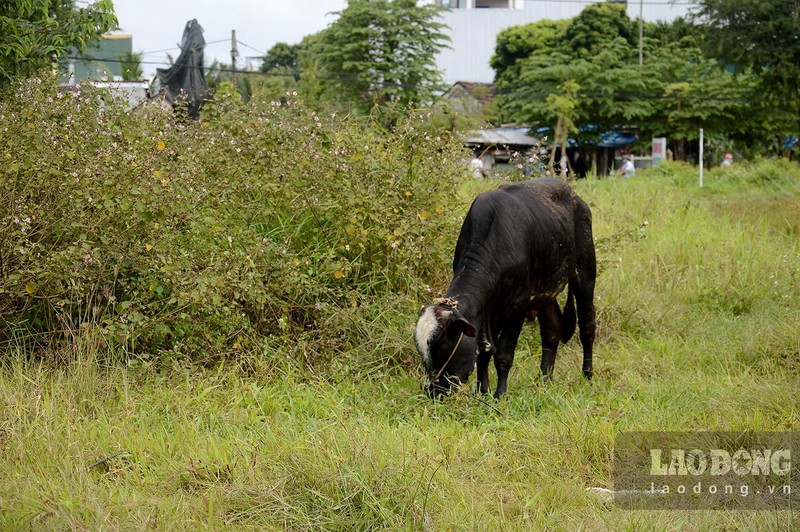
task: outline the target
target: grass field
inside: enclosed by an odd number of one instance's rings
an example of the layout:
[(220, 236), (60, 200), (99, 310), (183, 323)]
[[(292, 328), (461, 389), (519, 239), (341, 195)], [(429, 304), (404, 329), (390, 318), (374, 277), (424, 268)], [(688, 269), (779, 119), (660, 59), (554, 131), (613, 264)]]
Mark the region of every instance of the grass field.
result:
[[(361, 346), (328, 371), (310, 370), (289, 359), (284, 362), (268, 349), (209, 367), (178, 360), (170, 365), (126, 365), (104, 362), (114, 357), (78, 337), (69, 350), (52, 357), (70, 364), (41, 363), (20, 352), (6, 355), (0, 375), (0, 529), (138, 530), (143, 529), (342, 529), (395, 528), (446, 530), (552, 529), (557, 530), (789, 530), (800, 526), (799, 511), (626, 511), (586, 491), (587, 487), (612, 487), (614, 436), (624, 430), (799, 431), (800, 415), (800, 171), (795, 163), (770, 161), (706, 173), (705, 187), (699, 189), (694, 169), (672, 164), (629, 179), (590, 179), (574, 185), (592, 207), (600, 270), (596, 294), (599, 326), (593, 383), (584, 382), (579, 369), (580, 348), (575, 339), (560, 350), (553, 383), (540, 383), (537, 328), (525, 327), (505, 398), (498, 402), (463, 392), (433, 403), (420, 392), (420, 370), (396, 364), (368, 364), (384, 357), (380, 350), (399, 346), (414, 360), (411, 333), (420, 301), (397, 305), (366, 332)], [(447, 279), (431, 280), (432, 286), (446, 285)], [(465, 198), (480, 186), (470, 183)]]

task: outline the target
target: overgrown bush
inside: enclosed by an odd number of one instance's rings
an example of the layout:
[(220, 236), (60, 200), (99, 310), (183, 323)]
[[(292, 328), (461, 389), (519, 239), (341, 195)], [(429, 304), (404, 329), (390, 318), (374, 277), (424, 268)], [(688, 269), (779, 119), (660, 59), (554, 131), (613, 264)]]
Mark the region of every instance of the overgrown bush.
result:
[(451, 204), (457, 182), (465, 177), (459, 145), (443, 133), (432, 132), (425, 114), (413, 113), (391, 133), (365, 119), (318, 115), (305, 109), (289, 95), (280, 102), (254, 98), (245, 106), (233, 90), (221, 89), (197, 122), (153, 105), (127, 112), (123, 104), (88, 86), (61, 90), (50, 81), (28, 80), (0, 103), (0, 342), (47, 344), (78, 334), (92, 334), (98, 341), (144, 356), (167, 350), (197, 357), (225, 355), (260, 344), (265, 337), (286, 347), (309, 342), (332, 357), (339, 343), (318, 329), (362, 308), (368, 323), (374, 322), (374, 308), (405, 293), (415, 300), (422, 289), (418, 280), (434, 278), (448, 262), (459, 216)]

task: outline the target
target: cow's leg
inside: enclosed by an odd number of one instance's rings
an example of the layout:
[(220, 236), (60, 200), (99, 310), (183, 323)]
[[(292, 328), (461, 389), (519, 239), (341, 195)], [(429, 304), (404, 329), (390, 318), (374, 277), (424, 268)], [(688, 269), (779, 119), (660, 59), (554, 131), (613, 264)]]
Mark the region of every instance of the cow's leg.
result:
[(594, 279), (584, 284), (589, 286), (576, 286), (575, 292), (579, 330), (579, 335), (583, 350), (583, 359), (582, 370), (585, 378), (591, 380), (593, 373), (592, 361), (593, 355), (593, 344), (595, 339), (596, 333), (595, 311), (593, 297)]
[(596, 257), (591, 228), (591, 219), (589, 214), (588, 220), (584, 220), (584, 229), (576, 232), (576, 247), (578, 251), (578, 260), (576, 266), (576, 278), (571, 285), (576, 302), (578, 327), (580, 331), (579, 335), (583, 350), (583, 359), (582, 370), (586, 379), (591, 379), (593, 374), (592, 362), (593, 352), (593, 345), (596, 334), (596, 328), (594, 298), (594, 292), (596, 276)]
[(477, 358), (477, 392), (481, 394), (487, 394), (489, 391), (489, 384), (488, 367), (491, 356), (491, 352), (486, 352), (480, 351)]
[(541, 371), (544, 379), (549, 380), (552, 376), (558, 347), (561, 336), (561, 313), (556, 299), (552, 299), (543, 304), (539, 310), (538, 317), (540, 328), (542, 347)]
[(477, 389), (479, 393), (489, 393), (489, 380), (488, 369), (489, 361), (496, 351), (496, 348), (490, 339), (492, 337), (490, 328), (486, 327), (480, 334), (478, 340), (478, 349), (476, 365), (477, 367)]
[(507, 381), (509, 372), (513, 364), (514, 354), (517, 343), (526, 315), (525, 313), (518, 313), (518, 315), (514, 316), (507, 322), (497, 343), (497, 350), (494, 356), (494, 360), (498, 378), (496, 390), (494, 394), (494, 398), (499, 398), (507, 391)]

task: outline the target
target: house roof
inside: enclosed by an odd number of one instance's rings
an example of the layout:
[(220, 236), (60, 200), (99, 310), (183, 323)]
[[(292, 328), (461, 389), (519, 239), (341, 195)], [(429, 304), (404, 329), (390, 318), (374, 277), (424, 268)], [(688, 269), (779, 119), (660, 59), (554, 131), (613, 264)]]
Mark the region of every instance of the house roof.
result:
[(494, 85), (490, 83), (485, 83), (462, 81), (456, 82), (456, 85), (460, 85), (464, 90), (474, 98), (482, 105), (487, 105), (493, 101), (495, 94)]
[(524, 127), (516, 128), (504, 128), (482, 129), (470, 132), (465, 141), (468, 144), (492, 145), (535, 146), (540, 143), (539, 139), (532, 137), (528, 134), (530, 128)]
[(448, 99), (456, 99), (468, 96), (475, 100), (479, 105), (483, 106), (487, 105), (493, 101), (495, 96), (494, 85), (490, 83), (484, 83), (464, 81), (459, 81), (454, 84), (445, 92), (443, 96)]

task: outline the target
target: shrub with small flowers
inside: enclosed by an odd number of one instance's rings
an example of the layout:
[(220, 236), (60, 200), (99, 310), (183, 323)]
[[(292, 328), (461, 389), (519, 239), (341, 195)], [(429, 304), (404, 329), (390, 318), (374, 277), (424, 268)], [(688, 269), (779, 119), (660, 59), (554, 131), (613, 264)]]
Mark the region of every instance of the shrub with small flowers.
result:
[(49, 80), (28, 80), (0, 104), (0, 343), (25, 339), (37, 346), (85, 333), (130, 355), (179, 351), (191, 357), (227, 356), (270, 339), (271, 345), (298, 346), (298, 340), (319, 359), (333, 358), (337, 351), (365, 341), (342, 330), (362, 318), (374, 321), (374, 307), (388, 301), (413, 300), (425, 289), (420, 280), (441, 276), (452, 250), (452, 239), (464, 207), (451, 205), (458, 181), (465, 176), (457, 162), (462, 155), (457, 142), (444, 133), (431, 131), (427, 114), (412, 113), (390, 133), (367, 119), (319, 115), (304, 108), (291, 93), (279, 102), (254, 97), (244, 105), (234, 91), (219, 90), (198, 121), (189, 121), (151, 104), (131, 112), (91, 86), (60, 89)]

